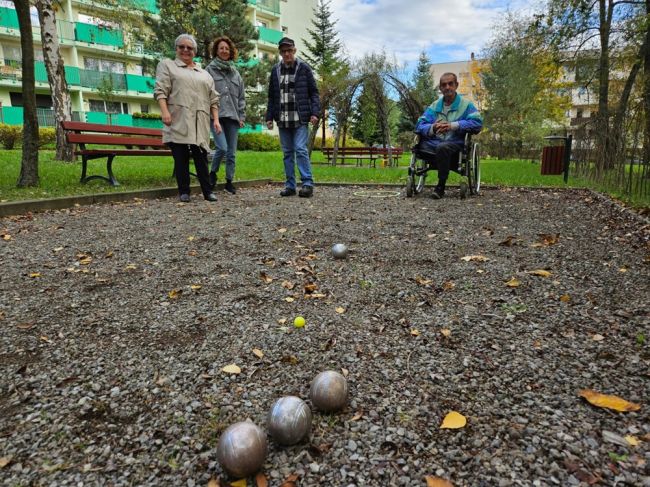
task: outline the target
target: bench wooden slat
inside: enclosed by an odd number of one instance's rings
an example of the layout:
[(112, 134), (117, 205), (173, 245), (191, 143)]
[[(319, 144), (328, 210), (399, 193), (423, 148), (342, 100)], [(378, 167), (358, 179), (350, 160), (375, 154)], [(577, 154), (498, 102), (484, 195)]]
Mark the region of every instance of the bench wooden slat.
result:
[(66, 137), (70, 143), (85, 144), (125, 145), (142, 146), (164, 146), (161, 138), (147, 137), (133, 137), (114, 135), (86, 134), (73, 133), (69, 132)]
[(66, 131), (88, 132), (107, 133), (111, 133), (127, 135), (144, 135), (161, 137), (162, 133), (161, 129), (134, 127), (98, 124), (70, 121), (65, 121), (62, 125)]
[(75, 151), (75, 155), (100, 156), (116, 155), (139, 156), (152, 156), (171, 155), (171, 150), (164, 148), (159, 149), (104, 149), (82, 150)]

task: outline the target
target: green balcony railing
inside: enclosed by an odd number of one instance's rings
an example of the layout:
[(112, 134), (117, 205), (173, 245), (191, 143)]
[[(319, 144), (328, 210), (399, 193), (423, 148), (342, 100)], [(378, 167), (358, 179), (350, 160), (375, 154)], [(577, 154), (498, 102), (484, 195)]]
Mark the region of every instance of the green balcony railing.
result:
[(13, 29), (19, 29), (18, 19), (17, 14), (15, 9), (4, 7), (0, 7), (0, 27), (3, 27)]
[(124, 46), (123, 33), (121, 29), (117, 29), (78, 22), (75, 23), (76, 39), (78, 41), (94, 44), (99, 44), (112, 46), (120, 48)]
[(155, 82), (155, 78), (131, 74), (126, 74), (126, 84), (127, 90), (131, 91), (135, 91), (143, 93), (153, 93), (154, 89)]
[(124, 74), (106, 72), (93, 70), (79, 69), (80, 81), (80, 86), (88, 88), (97, 89), (105, 82), (102, 80), (110, 80), (113, 91), (122, 91), (126, 90), (126, 78)]
[[(156, 5), (156, 0), (125, 0), (120, 3), (127, 8), (136, 8), (136, 9), (156, 14), (158, 14), (159, 10)], [(111, 8), (108, 4), (103, 4), (99, 2), (92, 0), (75, 0), (76, 2), (87, 5), (95, 7)]]
[(280, 31), (260, 26), (258, 27), (259, 35), (259, 40), (267, 42), (273, 44), (277, 44), (282, 38), (284, 34)]
[(280, 0), (247, 0), (247, 3), (255, 6), (260, 9), (270, 12), (276, 15), (280, 15)]

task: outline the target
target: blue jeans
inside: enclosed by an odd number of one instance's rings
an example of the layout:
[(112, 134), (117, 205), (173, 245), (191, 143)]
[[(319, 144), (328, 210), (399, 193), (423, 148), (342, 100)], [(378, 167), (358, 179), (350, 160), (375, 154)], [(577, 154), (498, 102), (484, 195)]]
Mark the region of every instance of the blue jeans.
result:
[(279, 127), (279, 135), (283, 153), (283, 159), (286, 179), (285, 188), (296, 190), (296, 185), (294, 163), (297, 164), (303, 187), (313, 186), (313, 181), (309, 156), (308, 145), (308, 127), (306, 124), (295, 128), (287, 128)]
[(211, 172), (217, 173), (221, 162), (225, 155), (226, 163), (226, 179), (231, 181), (234, 177), (235, 169), (235, 154), (237, 149), (237, 145), (239, 125), (239, 121), (228, 118), (218, 118), (222, 128), (221, 134), (216, 134), (212, 119), (210, 125), (212, 134), (215, 144), (215, 150), (212, 161), (211, 168)]

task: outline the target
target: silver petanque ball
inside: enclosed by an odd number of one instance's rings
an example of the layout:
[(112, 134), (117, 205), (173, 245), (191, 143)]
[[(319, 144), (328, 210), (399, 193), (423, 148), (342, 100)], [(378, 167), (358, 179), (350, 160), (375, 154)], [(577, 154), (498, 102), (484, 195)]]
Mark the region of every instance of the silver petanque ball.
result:
[(346, 258), (348, 253), (348, 249), (346, 245), (345, 244), (337, 243), (332, 246), (332, 254), (335, 259), (344, 259)]
[(312, 382), (310, 390), (310, 398), (314, 407), (325, 412), (330, 412), (342, 409), (347, 404), (348, 396), (348, 387), (346, 379), (340, 373), (333, 371), (325, 371), (318, 374)]
[(217, 460), (226, 472), (236, 478), (244, 478), (250, 476), (259, 471), (265, 461), (267, 453), (267, 440), (265, 432), (262, 429), (251, 422), (246, 421), (236, 423), (230, 426), (222, 433), (217, 446)]
[(280, 445), (293, 445), (299, 442), (309, 434), (311, 427), (312, 415), (309, 406), (301, 399), (295, 396), (285, 396), (278, 399), (273, 405), (268, 415), (267, 422), (267, 428), (272, 438)]

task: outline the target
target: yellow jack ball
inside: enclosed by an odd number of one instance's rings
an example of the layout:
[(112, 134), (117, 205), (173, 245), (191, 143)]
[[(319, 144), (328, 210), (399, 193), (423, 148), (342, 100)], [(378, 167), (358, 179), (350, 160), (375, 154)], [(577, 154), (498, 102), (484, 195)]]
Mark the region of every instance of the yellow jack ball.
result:
[(305, 319), (301, 316), (299, 316), (294, 319), (294, 326), (298, 328), (300, 328), (304, 327), (306, 322)]

